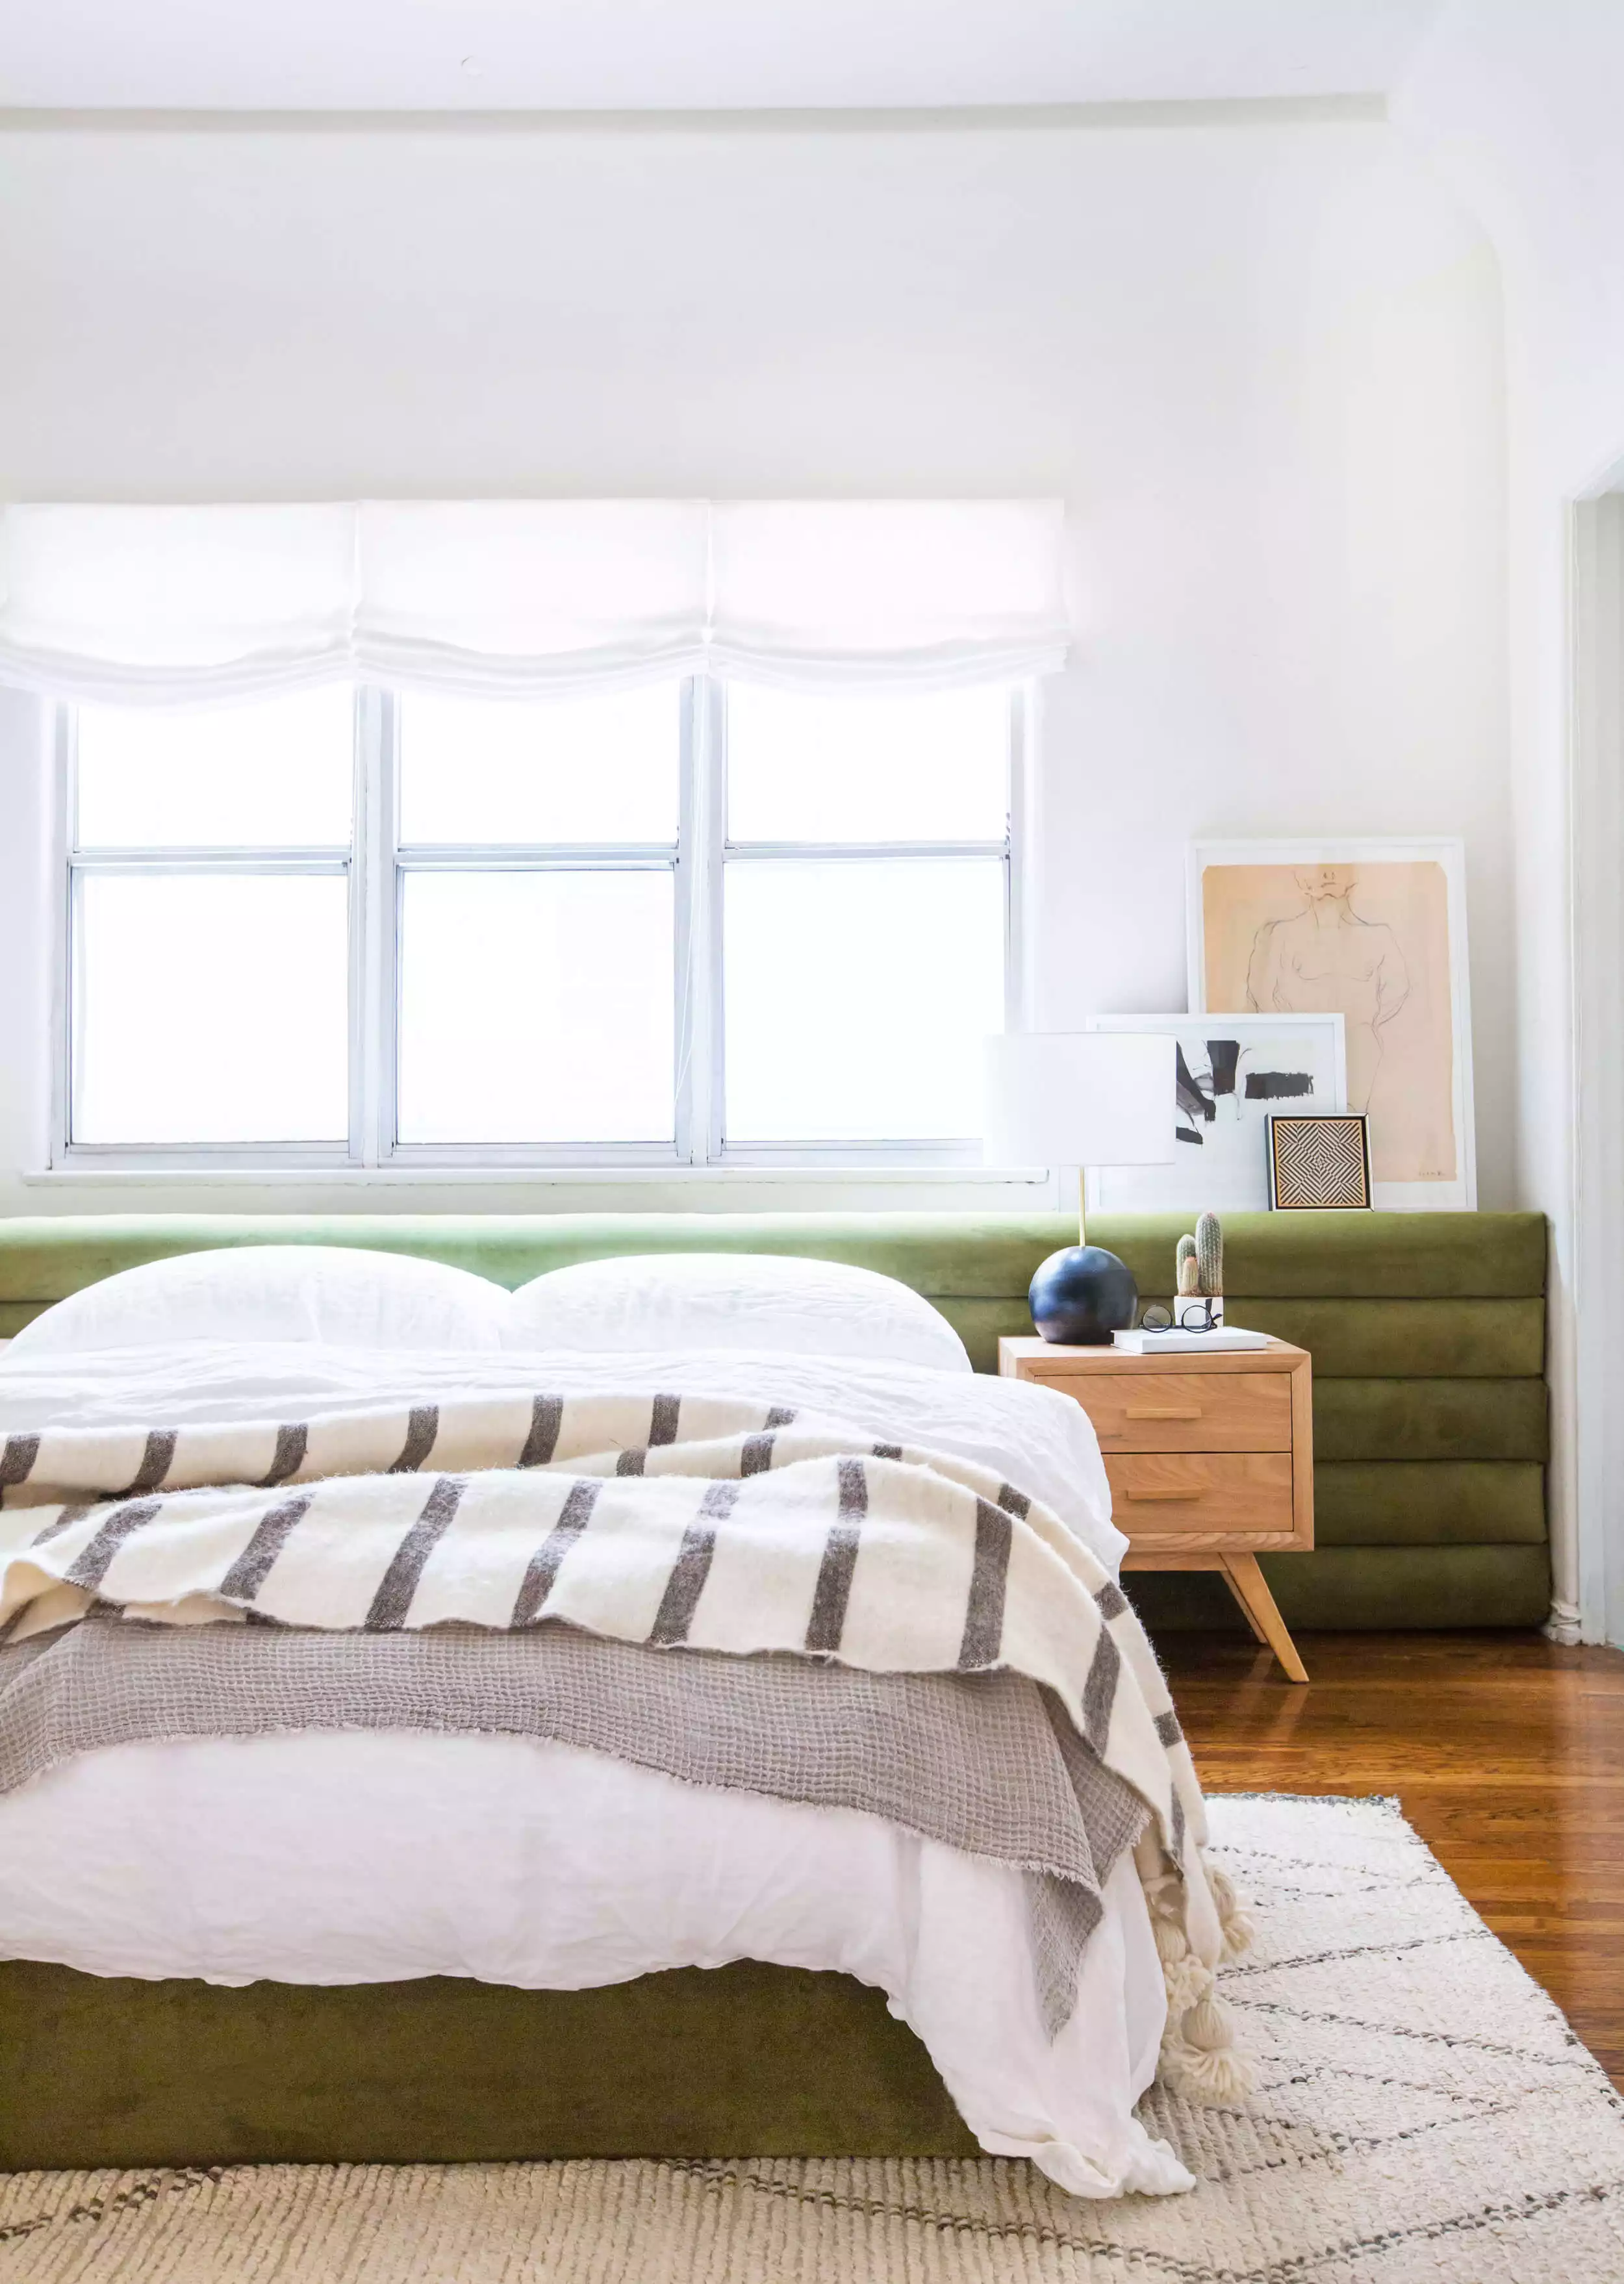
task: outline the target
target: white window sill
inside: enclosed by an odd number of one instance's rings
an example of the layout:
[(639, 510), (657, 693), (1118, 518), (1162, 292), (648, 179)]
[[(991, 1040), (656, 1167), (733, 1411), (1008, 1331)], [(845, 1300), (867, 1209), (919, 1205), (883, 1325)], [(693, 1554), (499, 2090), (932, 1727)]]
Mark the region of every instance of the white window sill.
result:
[(917, 1187), (994, 1186), (1045, 1190), (1052, 1186), (1052, 1172), (1039, 1168), (1003, 1169), (975, 1164), (951, 1166), (776, 1164), (713, 1167), (656, 1166), (363, 1167), (313, 1163), (258, 1167), (247, 1163), (233, 1166), (74, 1166), (23, 1172), (16, 1177), (24, 1188), (274, 1187), (316, 1188), (574, 1187), (582, 1188), (812, 1186), (839, 1190), (859, 1186)]

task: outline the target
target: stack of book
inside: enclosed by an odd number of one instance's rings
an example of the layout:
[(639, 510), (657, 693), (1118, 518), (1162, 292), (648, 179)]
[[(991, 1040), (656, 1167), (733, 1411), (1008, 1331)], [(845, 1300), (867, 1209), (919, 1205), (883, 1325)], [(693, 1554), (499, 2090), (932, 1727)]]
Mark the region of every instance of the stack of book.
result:
[(1269, 1335), (1227, 1326), (1206, 1331), (1185, 1331), (1181, 1329), (1117, 1331), (1113, 1335), (1114, 1348), (1121, 1351), (1140, 1356), (1195, 1352), (1229, 1352), (1265, 1349), (1269, 1343)]

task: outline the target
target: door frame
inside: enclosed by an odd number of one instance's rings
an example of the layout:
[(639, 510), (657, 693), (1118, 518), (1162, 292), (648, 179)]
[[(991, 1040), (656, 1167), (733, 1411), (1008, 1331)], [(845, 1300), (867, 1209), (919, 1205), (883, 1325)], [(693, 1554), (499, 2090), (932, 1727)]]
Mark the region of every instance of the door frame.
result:
[(1555, 1379), (1558, 1439), (1569, 1442), (1577, 1548), (1553, 1546), (1557, 1577), (1549, 1632), (1554, 1639), (1624, 1642), (1624, 468), (1590, 496), (1573, 502), (1569, 518), (1570, 674), (1570, 889), (1573, 1098), (1571, 1371)]

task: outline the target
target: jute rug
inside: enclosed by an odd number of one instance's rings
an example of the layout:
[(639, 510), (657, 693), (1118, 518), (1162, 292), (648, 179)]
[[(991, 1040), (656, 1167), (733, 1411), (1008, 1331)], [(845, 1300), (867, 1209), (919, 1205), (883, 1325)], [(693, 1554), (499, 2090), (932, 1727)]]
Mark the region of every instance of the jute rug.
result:
[(1216, 1834), (1260, 1924), (1256, 1953), (1225, 1979), (1261, 2067), (1259, 2091), (1243, 2110), (1206, 2111), (1153, 2092), (1145, 2111), (1200, 2178), (1192, 2196), (1096, 2205), (1069, 2200), (1023, 2165), (995, 2161), (636, 2162), (457, 2168), (246, 2168), (216, 2171), (15, 2176), (0, 2183), (0, 2284), (1602, 2284), (1624, 2278), (1624, 2107), (1554, 2007), (1483, 1925), (1391, 1803), (1242, 1795), (1214, 1802)]

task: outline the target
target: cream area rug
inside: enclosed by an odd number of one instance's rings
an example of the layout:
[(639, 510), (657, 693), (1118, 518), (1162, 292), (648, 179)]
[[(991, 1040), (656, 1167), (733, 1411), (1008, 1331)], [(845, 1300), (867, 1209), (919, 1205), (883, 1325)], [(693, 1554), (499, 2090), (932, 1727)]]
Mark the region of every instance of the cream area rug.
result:
[(1478, 1918), (1391, 1803), (1238, 1795), (1212, 1802), (1215, 1836), (1259, 1925), (1255, 1952), (1224, 1979), (1259, 2066), (1259, 2090), (1244, 2108), (1206, 2111), (1153, 2091), (1144, 2112), (1199, 2177), (1191, 2196), (1093, 2204), (1070, 2200), (1023, 2164), (999, 2161), (594, 2161), (466, 2168), (277, 2167), (132, 2173), (19, 2175), (0, 2181), (0, 2284), (1602, 2284), (1624, 2278), (1624, 2105), (1554, 2007)]

